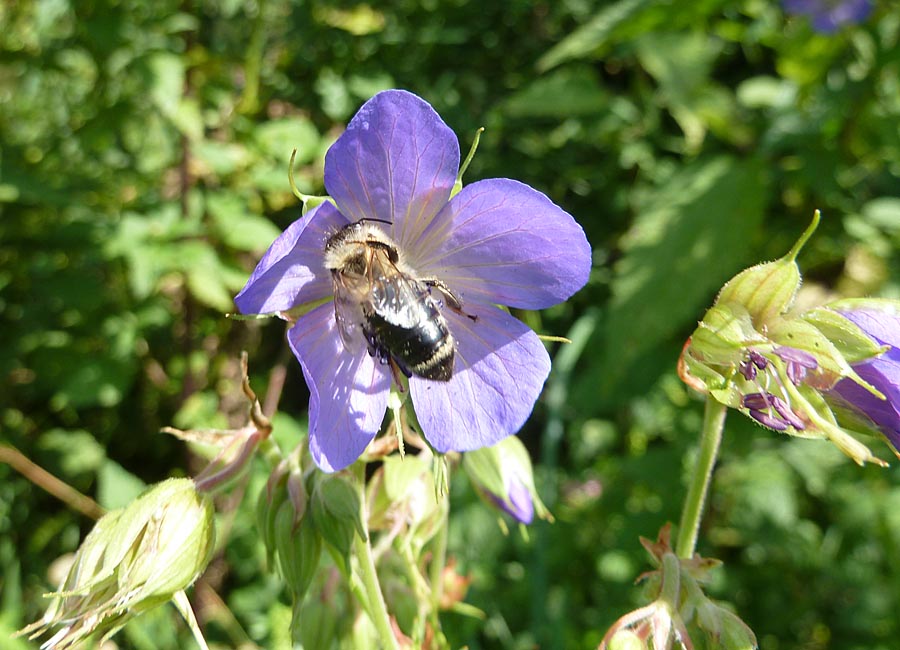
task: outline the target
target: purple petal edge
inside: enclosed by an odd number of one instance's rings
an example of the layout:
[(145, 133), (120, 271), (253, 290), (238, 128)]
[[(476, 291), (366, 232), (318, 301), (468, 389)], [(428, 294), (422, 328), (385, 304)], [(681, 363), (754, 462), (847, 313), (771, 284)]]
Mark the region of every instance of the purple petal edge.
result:
[(433, 223), (433, 227), (414, 247), (410, 262), (422, 273), (439, 277), (458, 293), (463, 300), (528, 309), (541, 309), (563, 302), (586, 284), (591, 269), (591, 250), (581, 226), (567, 213), (540, 192), (520, 182), (508, 179), (489, 179), (465, 186), (450, 202)]
[(473, 305), (466, 310), (479, 318), (475, 322), (450, 310), (444, 312), (457, 343), (457, 351), (452, 379), (448, 382), (436, 382), (413, 376), (410, 380), (410, 391), (416, 413), (424, 436), (439, 452), (472, 450), (492, 445), (517, 432), (528, 418), (550, 372), (550, 359), (540, 339), (524, 324), (500, 309), (490, 306)]
[(429, 104), (414, 94), (401, 90), (389, 90), (377, 94), (363, 105), (348, 125), (347, 129), (327, 152), (325, 163), (325, 187), (342, 211), (353, 221), (368, 218), (380, 219), (392, 223), (391, 234), (401, 248), (408, 250), (447, 202), (458, 172), (460, 153), (456, 136)]
[(346, 219), (329, 201), (309, 211), (306, 215), (291, 224), (270, 246), (254, 270), (245, 286), (235, 298), (235, 303), (242, 314), (266, 314), (289, 310), (296, 306), (321, 299), (331, 295), (333, 289), (330, 275), (323, 265), (323, 254), (325, 242), (328, 236), (347, 223)]
[(386, 410), (391, 377), (388, 369), (366, 354), (352, 355), (345, 350), (337, 330), (332, 303), (325, 303), (299, 318), (296, 324), (288, 333), (289, 344), (300, 363), (310, 392), (309, 419), (309, 450), (315, 462), (323, 471), (330, 472), (340, 470), (354, 462), (362, 453), (380, 429)]

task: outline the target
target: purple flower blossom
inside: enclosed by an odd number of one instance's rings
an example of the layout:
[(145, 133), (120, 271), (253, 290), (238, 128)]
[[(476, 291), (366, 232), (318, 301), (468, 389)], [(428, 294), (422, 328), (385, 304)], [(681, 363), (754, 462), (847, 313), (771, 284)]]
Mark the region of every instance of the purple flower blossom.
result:
[(437, 451), (465, 451), (491, 445), (519, 430), (530, 413), (550, 370), (549, 356), (539, 338), (526, 325), (495, 305), (538, 310), (564, 301), (587, 282), (591, 251), (579, 224), (541, 193), (512, 179), (491, 179), (472, 183), (451, 197), (460, 159), (458, 140), (429, 104), (411, 93), (395, 90), (379, 93), (362, 107), (325, 157), (325, 187), (334, 202), (322, 203), (293, 224), (271, 245), (235, 301), (242, 313), (280, 313), (307, 303), (328, 300), (299, 317), (288, 333), (288, 341), (303, 370), (311, 395), (309, 409), (310, 451), (318, 466), (327, 471), (339, 470), (356, 460), (380, 429), (393, 376), (383, 350), (367, 355), (364, 341), (356, 352), (342, 341), (335, 315), (333, 277), (323, 264), (326, 241), (344, 226), (366, 219), (383, 230), (403, 256), (404, 265), (420, 278), (433, 278), (463, 303), (459, 310), (434, 297), (456, 346), (450, 381), (435, 381), (412, 374), (408, 387), (423, 434)]
[(863, 308), (858, 310), (840, 312), (881, 345), (890, 345), (890, 349), (879, 356), (854, 364), (853, 368), (860, 377), (879, 390), (887, 398), (882, 400), (850, 379), (842, 379), (831, 391), (864, 415), (880, 428), (895, 449), (900, 451), (900, 314), (874, 308)]
[(534, 506), (531, 493), (527, 486), (516, 475), (508, 475), (507, 487), (508, 498), (504, 499), (492, 493), (487, 493), (488, 497), (494, 504), (519, 522), (527, 525), (533, 521), (534, 513)]
[(813, 29), (821, 33), (834, 33), (842, 26), (846, 24), (855, 24), (865, 20), (872, 10), (874, 4), (869, 0), (784, 0), (783, 5), (786, 11), (794, 14), (810, 16)]

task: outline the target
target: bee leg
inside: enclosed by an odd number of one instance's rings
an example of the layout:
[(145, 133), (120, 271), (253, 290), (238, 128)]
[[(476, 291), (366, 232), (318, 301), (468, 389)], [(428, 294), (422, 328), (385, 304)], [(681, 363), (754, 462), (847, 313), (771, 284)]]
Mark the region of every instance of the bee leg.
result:
[(405, 392), (403, 380), (404, 375), (408, 378), (411, 374), (399, 365), (392, 356), (388, 356), (388, 362), (390, 366), (395, 384), (399, 392)]
[(431, 277), (420, 279), (424, 284), (430, 288), (436, 288), (442, 293), (446, 300), (447, 305), (454, 311), (469, 318), (474, 322), (477, 322), (477, 315), (469, 314), (464, 311), (462, 307), (462, 302), (443, 281), (435, 277)]

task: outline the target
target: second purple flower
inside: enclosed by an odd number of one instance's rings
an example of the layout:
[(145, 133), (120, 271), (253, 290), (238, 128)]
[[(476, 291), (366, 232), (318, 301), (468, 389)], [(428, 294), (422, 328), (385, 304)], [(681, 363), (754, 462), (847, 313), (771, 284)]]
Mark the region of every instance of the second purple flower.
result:
[[(512, 179), (493, 179), (472, 183), (453, 195), (461, 155), (455, 135), (425, 100), (402, 90), (380, 92), (363, 106), (325, 156), (325, 187), (334, 202), (322, 203), (293, 224), (272, 244), (235, 300), (242, 314), (282, 313), (308, 303), (324, 302), (298, 318), (287, 336), (302, 367), (311, 394), (309, 410), (310, 451), (317, 464), (326, 471), (339, 470), (356, 460), (379, 430), (386, 411), (389, 390), (398, 370), (409, 376), (409, 390), (423, 434), (437, 451), (466, 451), (491, 445), (518, 431), (531, 412), (550, 370), (549, 356), (536, 334), (498, 305), (524, 309), (542, 309), (564, 301), (586, 283), (590, 268), (590, 248), (579, 224), (541, 193)], [(390, 267), (392, 275), (384, 276), (378, 265)], [(422, 342), (434, 344), (423, 352)]]

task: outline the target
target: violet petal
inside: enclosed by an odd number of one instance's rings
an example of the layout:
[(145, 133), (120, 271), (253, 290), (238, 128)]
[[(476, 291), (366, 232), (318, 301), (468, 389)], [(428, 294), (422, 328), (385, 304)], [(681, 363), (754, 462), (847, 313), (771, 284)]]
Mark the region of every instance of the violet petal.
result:
[(489, 179), (465, 186), (450, 202), (411, 252), (410, 262), (422, 273), (439, 277), (458, 293), (463, 300), (528, 309), (543, 309), (567, 299), (587, 282), (591, 265), (591, 250), (580, 225), (566, 212), (541, 193), (526, 185), (509, 179)]
[(327, 237), (342, 226), (349, 222), (329, 201), (309, 211), (305, 216), (291, 224), (272, 244), (257, 265), (245, 286), (235, 298), (235, 303), (243, 314), (264, 314), (287, 310), (299, 305), (324, 298), (332, 294), (333, 286), (330, 274), (323, 266), (323, 250)]
[(432, 381), (413, 376), (410, 380), (410, 390), (416, 413), (424, 435), (439, 452), (471, 450), (492, 445), (518, 431), (530, 414), (550, 371), (550, 359), (540, 339), (525, 324), (494, 306), (466, 305), (466, 312), (478, 316), (475, 322), (449, 309), (443, 311), (457, 344), (453, 378), (448, 382)]
[[(868, 335), (882, 344), (886, 344), (896, 348), (900, 348), (900, 316), (889, 312), (872, 309), (864, 309), (852, 311), (841, 311), (840, 313), (859, 327)], [(887, 353), (892, 354), (892, 350)]]
[(500, 508), (515, 519), (521, 523), (529, 524), (533, 521), (534, 511), (534, 506), (531, 495), (527, 487), (517, 477), (512, 477), (507, 488), (508, 492), (508, 499), (505, 500), (491, 493), (487, 493), (491, 500)]
[(816, 369), (818, 366), (818, 362), (814, 355), (806, 351), (791, 347), (785, 346), (779, 346), (773, 350), (774, 354), (786, 362), (792, 362), (802, 367), (809, 369)]
[(362, 106), (343, 133), (327, 152), (325, 162), (325, 187), (345, 215), (352, 221), (368, 218), (375, 218), (391, 222), (391, 234), (402, 250), (410, 249), (448, 200), (459, 169), (459, 146), (456, 136), (429, 104), (417, 96), (403, 90), (388, 90), (376, 95)]
[(310, 393), (309, 418), (309, 450), (316, 464), (326, 472), (340, 470), (356, 460), (379, 430), (386, 411), (391, 377), (389, 369), (367, 354), (352, 355), (346, 351), (338, 333), (332, 303), (326, 303), (299, 318), (295, 326), (288, 331), (288, 339), (293, 352), (300, 362)]

